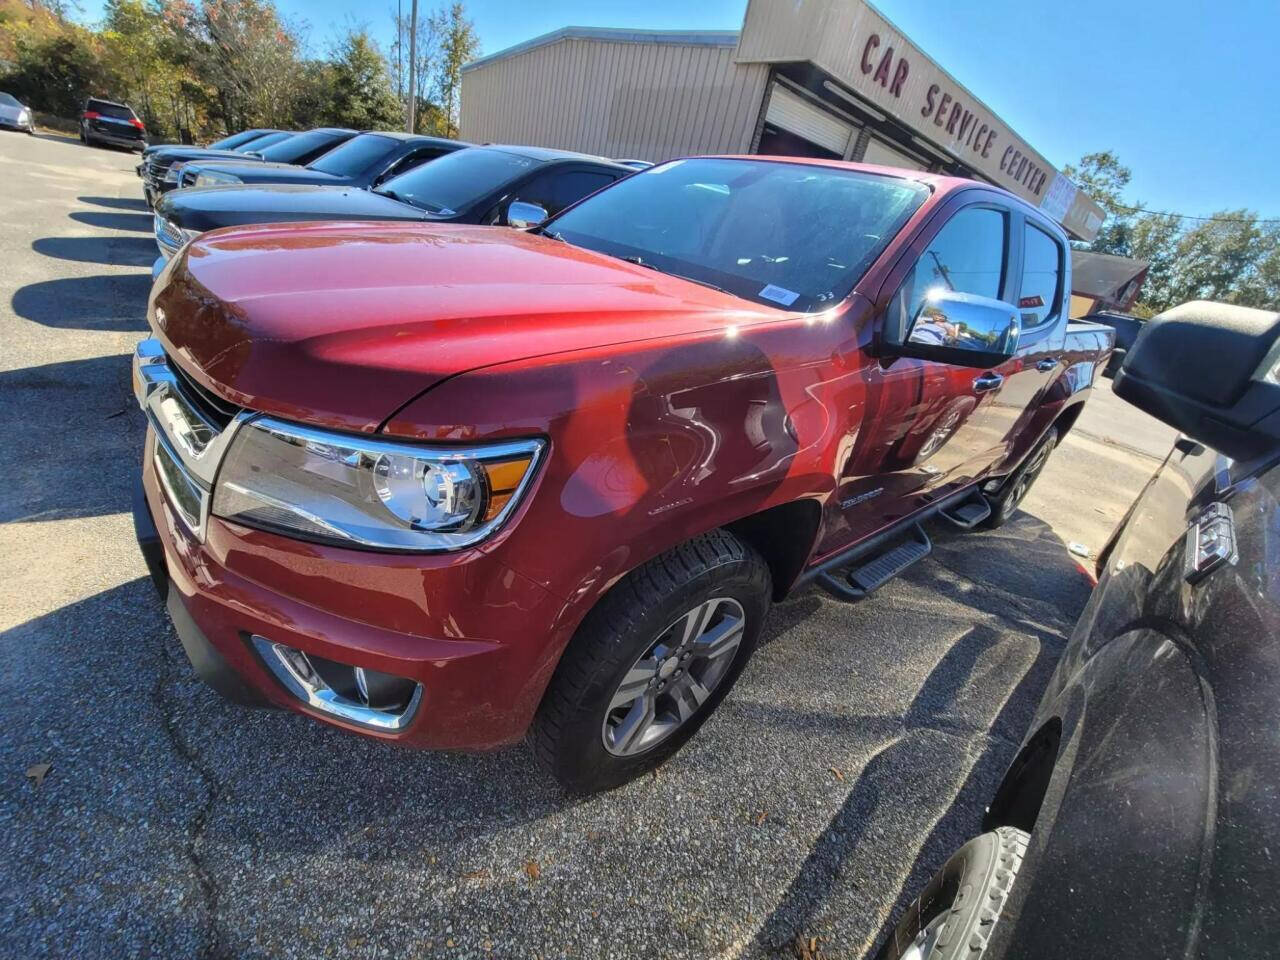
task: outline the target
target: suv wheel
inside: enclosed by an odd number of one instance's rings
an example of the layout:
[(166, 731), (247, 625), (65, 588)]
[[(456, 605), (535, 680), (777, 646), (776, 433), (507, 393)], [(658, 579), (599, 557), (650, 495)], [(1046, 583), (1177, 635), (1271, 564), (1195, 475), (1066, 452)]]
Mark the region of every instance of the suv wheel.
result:
[(985, 495), (992, 509), (990, 517), (983, 524), (986, 528), (994, 529), (1006, 523), (1014, 514), (1045, 466), (1049, 457), (1056, 445), (1059, 436), (1057, 427), (1050, 427), (1040, 442), (1024, 462), (1001, 486), (997, 492)]
[(697, 731), (730, 689), (755, 647), (770, 601), (772, 586), (768, 566), (755, 550), (726, 531), (718, 530), (698, 537), (649, 561), (619, 582), (588, 615), (565, 652), (535, 718), (532, 736), (537, 759), (571, 792), (588, 793), (616, 787), (660, 765)]
[(1026, 853), (1029, 834), (1011, 827), (1002, 827), (971, 840), (958, 850), (928, 883), (921, 894), (911, 905), (877, 956), (878, 960), (979, 960), (985, 951)]

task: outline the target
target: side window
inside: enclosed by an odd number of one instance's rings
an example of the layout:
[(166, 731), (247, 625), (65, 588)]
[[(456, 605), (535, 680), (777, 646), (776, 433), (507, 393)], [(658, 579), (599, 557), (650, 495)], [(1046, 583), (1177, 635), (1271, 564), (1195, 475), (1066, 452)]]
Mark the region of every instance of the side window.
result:
[(429, 161), (436, 159), (446, 152), (433, 148), (429, 148), (412, 152), (396, 161), (388, 170), (381, 175), (380, 180), (386, 180), (406, 172)]
[(567, 170), (563, 171), (552, 171), (539, 175), (516, 191), (516, 199), (540, 205), (550, 214), (555, 214), (585, 196), (615, 181), (615, 176), (605, 173), (587, 171)]
[(1001, 293), (1007, 246), (1007, 213), (991, 208), (971, 207), (960, 211), (947, 222), (929, 244), (895, 294), (886, 315), (886, 337), (893, 342), (902, 342), (911, 319), (919, 309), (928, 291), (936, 287), (998, 299)]
[(548, 212), (557, 212), (588, 195), (614, 182), (618, 178), (606, 173), (583, 171), (571, 171), (554, 176), (552, 187), (553, 201), (555, 209)]
[(1018, 304), (1023, 330), (1031, 329), (1056, 319), (1060, 310), (1063, 251), (1059, 243), (1047, 233), (1030, 223), (1026, 223), (1024, 235), (1024, 262)]

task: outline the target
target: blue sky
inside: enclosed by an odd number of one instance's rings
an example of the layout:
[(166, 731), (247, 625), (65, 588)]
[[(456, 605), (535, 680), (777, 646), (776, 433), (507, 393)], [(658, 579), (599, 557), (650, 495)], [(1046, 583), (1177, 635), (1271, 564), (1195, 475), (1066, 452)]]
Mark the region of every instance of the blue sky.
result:
[[(1275, 121), (1280, 95), (1280, 72), (1275, 59), (1275, 37), (1280, 34), (1280, 4), (1273, 0), (1070, 0), (969, 0), (942, 5), (924, 0), (875, 0), (879, 10), (1057, 166), (1090, 151), (1112, 148), (1135, 173), (1127, 199), (1154, 208), (1192, 214), (1243, 207), (1280, 218), (1280, 132)], [(667, 29), (739, 29), (746, 0), (648, 0), (644, 4), (611, 0), (465, 0), (487, 54), (565, 25), (610, 26)], [(389, 37), (395, 0), (276, 0), (285, 16), (310, 23), (310, 46), (320, 51), (350, 23), (367, 25), (384, 43)], [(86, 20), (100, 15), (100, 0), (83, 0)]]

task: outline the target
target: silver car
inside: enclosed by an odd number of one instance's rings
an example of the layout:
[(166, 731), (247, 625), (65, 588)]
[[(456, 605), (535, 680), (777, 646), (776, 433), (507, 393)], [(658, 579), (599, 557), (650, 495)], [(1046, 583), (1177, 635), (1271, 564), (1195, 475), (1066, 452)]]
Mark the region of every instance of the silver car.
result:
[(19, 130), (23, 130), (29, 134), (34, 134), (34, 121), (30, 110), (14, 97), (8, 93), (0, 92), (0, 127)]

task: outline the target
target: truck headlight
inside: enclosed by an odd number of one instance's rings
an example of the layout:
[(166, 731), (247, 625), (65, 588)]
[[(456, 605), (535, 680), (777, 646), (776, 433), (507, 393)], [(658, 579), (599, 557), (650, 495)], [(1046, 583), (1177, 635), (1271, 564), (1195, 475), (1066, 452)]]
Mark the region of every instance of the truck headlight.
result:
[(244, 424), (236, 434), (219, 472), (211, 512), (234, 522), (343, 546), (402, 551), (449, 551), (472, 545), (494, 533), (514, 510), (533, 475), (546, 443), (533, 439), (458, 447), (435, 446), (332, 433), (261, 416)]
[(213, 170), (199, 170), (193, 185), (197, 187), (208, 186), (222, 186), (240, 184), (244, 181), (232, 174)]

